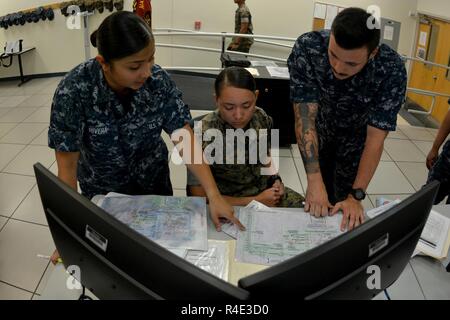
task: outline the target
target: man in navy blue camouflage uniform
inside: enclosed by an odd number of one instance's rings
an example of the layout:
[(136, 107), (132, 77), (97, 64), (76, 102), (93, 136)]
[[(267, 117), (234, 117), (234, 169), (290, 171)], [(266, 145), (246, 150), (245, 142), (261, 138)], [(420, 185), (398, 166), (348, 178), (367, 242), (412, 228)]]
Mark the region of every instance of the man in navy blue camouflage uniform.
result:
[[(450, 140), (446, 141), (450, 133), (450, 110), (449, 110), (439, 130), (432, 147), (427, 157), (427, 166), (429, 170), (428, 180), (427, 183), (429, 183), (436, 180), (440, 182), (440, 188), (435, 200), (435, 204), (438, 204), (447, 197), (446, 203), (450, 205)], [(439, 150), (443, 143), (444, 146), (440, 155), (439, 154)]]
[(380, 37), (380, 29), (368, 27), (373, 17), (364, 10), (356, 8), (349, 8), (341, 12), (334, 21), (331, 31), (327, 30), (307, 33), (299, 37), (294, 46), (288, 61), (291, 80), (291, 99), (294, 105), (297, 140), (308, 178), (308, 185), (304, 209), (317, 216), (324, 216), (342, 210), (344, 214), (341, 229), (350, 229), (362, 223), (364, 218), (364, 210), (361, 203), (381, 157), (384, 141), (389, 131), (395, 131), (398, 111), (405, 100), (406, 82), (406, 71), (401, 57), (392, 49), (385, 45), (379, 45)]

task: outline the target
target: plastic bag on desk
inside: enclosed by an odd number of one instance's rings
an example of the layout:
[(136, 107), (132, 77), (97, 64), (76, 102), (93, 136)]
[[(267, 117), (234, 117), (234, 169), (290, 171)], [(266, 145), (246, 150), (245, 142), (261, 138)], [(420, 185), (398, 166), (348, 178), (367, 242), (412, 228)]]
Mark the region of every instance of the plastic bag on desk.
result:
[(229, 253), (230, 253), (228, 241), (208, 240), (208, 251), (204, 251), (188, 250), (187, 254), (185, 259), (203, 270), (208, 272), (218, 277), (225, 281), (228, 281), (229, 265)]

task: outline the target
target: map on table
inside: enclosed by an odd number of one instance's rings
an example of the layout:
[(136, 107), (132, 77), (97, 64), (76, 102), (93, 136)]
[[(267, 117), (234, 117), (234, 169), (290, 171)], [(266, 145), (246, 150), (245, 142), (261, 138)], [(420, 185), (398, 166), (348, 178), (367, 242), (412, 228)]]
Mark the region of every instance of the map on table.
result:
[(338, 214), (321, 218), (316, 218), (306, 213), (301, 209), (297, 212), (289, 212), (279, 208), (264, 211), (241, 208), (239, 218), (242, 224), (246, 227), (246, 231), (237, 233), (236, 260), (240, 262), (260, 264), (263, 265), (274, 265), (322, 244), (342, 234), (340, 230), (340, 223), (342, 218), (342, 214)]
[(208, 251), (207, 230), (206, 203), (204, 198), (194, 197), (174, 197), (147, 195), (145, 196), (130, 196), (111, 193), (107, 195), (99, 205), (106, 211), (117, 219), (131, 228), (166, 248), (200, 250)]

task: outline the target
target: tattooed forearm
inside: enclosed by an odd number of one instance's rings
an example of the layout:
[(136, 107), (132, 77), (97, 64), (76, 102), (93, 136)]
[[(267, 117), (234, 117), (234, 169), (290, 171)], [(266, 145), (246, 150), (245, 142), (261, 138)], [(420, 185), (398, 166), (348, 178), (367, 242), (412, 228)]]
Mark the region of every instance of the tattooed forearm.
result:
[(305, 167), (307, 174), (320, 172), (319, 161), (319, 157), (318, 138), (315, 123), (316, 117), (318, 110), (318, 103), (300, 103), (298, 104), (294, 104), (295, 124), (296, 136), (298, 145)]

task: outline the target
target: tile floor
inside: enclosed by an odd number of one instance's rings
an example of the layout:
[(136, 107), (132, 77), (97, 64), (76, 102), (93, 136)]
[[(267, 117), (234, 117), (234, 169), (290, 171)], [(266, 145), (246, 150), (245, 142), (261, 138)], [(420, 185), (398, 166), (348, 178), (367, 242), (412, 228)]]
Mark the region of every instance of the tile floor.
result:
[[(41, 294), (49, 275), (53, 268), (48, 261), (37, 258), (37, 254), (49, 255), (54, 251), (54, 246), (41, 205), (32, 168), (34, 162), (40, 162), (56, 174), (56, 166), (53, 151), (47, 147), (47, 133), (52, 95), (61, 78), (50, 78), (46, 79), (34, 79), (19, 89), (16, 82), (0, 82), (0, 299), (35, 299)], [(376, 197), (404, 198), (418, 190), (426, 180), (427, 172), (424, 162), (428, 151), (436, 134), (436, 130), (412, 127), (408, 124), (400, 117), (398, 131), (390, 134), (386, 142), (382, 160), (368, 190), (370, 195), (363, 204), (369, 209), (373, 207)], [(286, 185), (303, 194), (306, 187), (306, 174), (296, 145), (289, 149), (280, 149), (280, 173)], [(185, 195), (186, 171), (184, 166), (171, 164), (171, 177), (176, 195)], [(202, 113), (193, 111), (193, 117)]]

